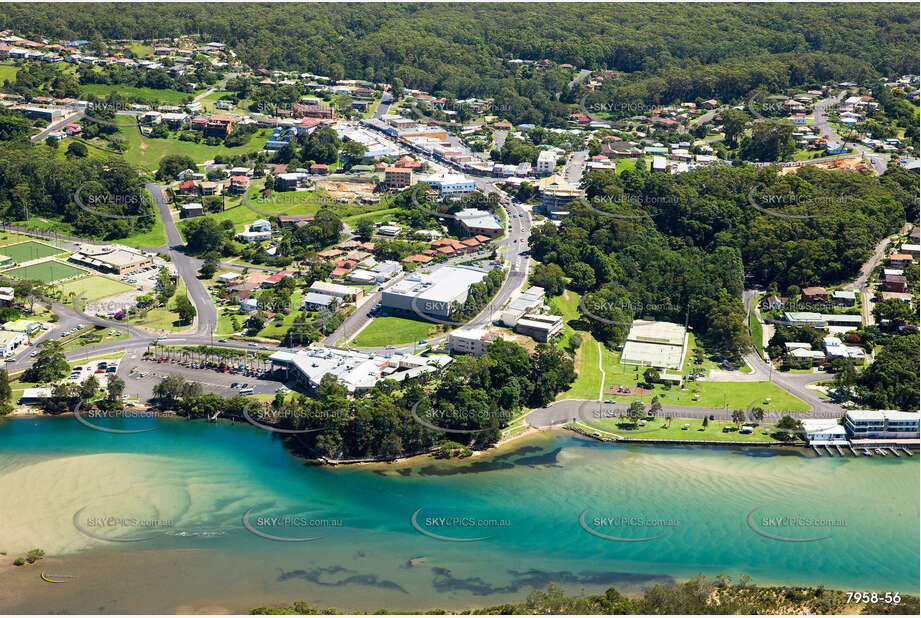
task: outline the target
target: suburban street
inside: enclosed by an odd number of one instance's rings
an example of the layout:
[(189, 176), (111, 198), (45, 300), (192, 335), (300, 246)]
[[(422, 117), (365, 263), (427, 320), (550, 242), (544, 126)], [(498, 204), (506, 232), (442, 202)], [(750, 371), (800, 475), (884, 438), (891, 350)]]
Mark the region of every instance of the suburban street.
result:
[(148, 183), (147, 188), (154, 197), (168, 239), (166, 248), (179, 274), (185, 283), (189, 298), (196, 309), (197, 334), (211, 334), (217, 327), (217, 310), (208, 291), (196, 275), (201, 265), (201, 261), (186, 254), (183, 250), (185, 244), (173, 219), (162, 187), (152, 183)]
[[(828, 109), (840, 103), (847, 91), (844, 91), (835, 96), (824, 99), (816, 103), (813, 112), (814, 125), (821, 136), (834, 142), (845, 142), (844, 138), (837, 134), (828, 122)], [(848, 141), (847, 145), (862, 155), (872, 167), (877, 175), (884, 173), (888, 167), (888, 158), (884, 155), (875, 152), (859, 144)]]

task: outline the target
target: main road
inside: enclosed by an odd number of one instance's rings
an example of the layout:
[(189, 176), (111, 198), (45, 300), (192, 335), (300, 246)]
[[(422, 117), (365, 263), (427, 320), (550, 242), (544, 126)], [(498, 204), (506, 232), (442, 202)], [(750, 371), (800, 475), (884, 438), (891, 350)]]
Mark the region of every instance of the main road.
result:
[(153, 183), (149, 183), (145, 186), (153, 196), (164, 228), (167, 236), (167, 245), (154, 250), (167, 252), (176, 268), (177, 272), (184, 282), (190, 299), (196, 310), (196, 334), (202, 335), (206, 334), (210, 336), (217, 327), (217, 310), (208, 291), (198, 278), (197, 274), (202, 262), (185, 252), (185, 243), (174, 221), (162, 187)]

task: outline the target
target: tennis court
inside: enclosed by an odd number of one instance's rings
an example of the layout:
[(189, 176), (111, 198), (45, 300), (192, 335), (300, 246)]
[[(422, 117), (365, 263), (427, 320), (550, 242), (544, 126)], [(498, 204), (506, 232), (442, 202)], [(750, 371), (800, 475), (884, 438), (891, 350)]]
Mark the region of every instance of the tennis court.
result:
[(62, 249), (36, 241), (26, 241), (1, 247), (0, 248), (0, 255), (5, 255), (9, 257), (16, 263), (21, 263), (44, 258), (64, 253)]
[(22, 280), (39, 280), (45, 283), (49, 283), (87, 273), (89, 271), (55, 260), (49, 260), (27, 266), (11, 269), (3, 272), (3, 274)]

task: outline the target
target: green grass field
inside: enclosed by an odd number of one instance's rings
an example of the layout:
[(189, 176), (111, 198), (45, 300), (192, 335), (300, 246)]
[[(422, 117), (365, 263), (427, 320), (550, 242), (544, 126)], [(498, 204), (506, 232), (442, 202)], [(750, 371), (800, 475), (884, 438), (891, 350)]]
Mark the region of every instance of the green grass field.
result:
[(240, 197), (227, 200), (225, 204), (226, 211), (207, 215), (217, 221), (231, 221), (238, 231), (244, 231), (245, 226), (258, 219), (270, 218), (280, 214), (296, 215), (309, 214), (315, 214), (323, 205), (328, 203), (328, 196), (322, 191), (305, 191), (274, 193), (269, 198), (263, 199), (257, 197), (259, 191), (251, 192), (248, 204)]
[[(263, 149), (269, 133), (269, 129), (261, 129), (255, 133), (246, 145), (231, 148), (186, 142), (171, 138), (167, 139), (148, 138), (141, 135), (135, 126), (119, 127), (119, 134), (125, 138), (123, 149), (125, 160), (137, 167), (152, 171), (157, 169), (160, 161), (165, 156), (171, 154), (179, 154), (188, 156), (197, 162), (212, 160), (217, 155), (229, 156), (256, 152)], [(134, 117), (127, 115), (119, 115), (116, 121), (120, 123), (134, 123)]]
[(12, 82), (15, 81), (16, 75), (19, 71), (19, 67), (11, 64), (0, 64), (0, 84), (5, 81), (8, 80)]
[(48, 283), (71, 277), (88, 272), (84, 269), (80, 268), (55, 260), (49, 260), (35, 264), (6, 271), (2, 274), (20, 279), (27, 279), (38, 280)]
[(390, 316), (374, 318), (349, 344), (355, 347), (381, 347), (389, 345), (402, 345), (425, 339), (437, 334), (440, 330), (439, 325), (419, 320)]
[(149, 310), (144, 317), (133, 321), (133, 324), (152, 329), (174, 331), (178, 331), (187, 330), (191, 325), (179, 321), (178, 315), (175, 311), (175, 306), (177, 298), (188, 293), (183, 280), (180, 278), (176, 291), (167, 303), (167, 307), (158, 307)]
[(18, 263), (22, 263), (64, 253), (65, 251), (59, 248), (32, 240), (21, 242), (22, 243), (8, 245), (0, 247), (0, 254), (8, 256)]
[[(802, 401), (770, 382), (710, 382), (704, 381), (686, 382), (683, 389), (675, 386), (656, 385), (649, 395), (620, 397), (610, 396), (606, 390), (611, 386), (635, 386), (644, 380), (643, 375), (645, 368), (631, 365), (622, 365), (619, 361), (621, 353), (601, 345), (602, 366), (605, 373), (603, 399), (611, 398), (620, 403), (628, 403), (636, 399), (649, 404), (653, 396), (658, 396), (662, 404), (735, 409), (747, 409), (755, 402), (766, 410), (807, 411), (810, 407)], [(598, 399), (602, 375), (599, 366), (598, 341), (587, 331), (578, 331), (584, 342), (576, 353), (574, 362), (578, 377), (569, 390), (560, 393), (556, 399)], [(564, 318), (564, 326), (559, 346), (566, 349), (573, 330), (568, 323), (579, 318), (580, 295), (567, 289), (563, 295), (550, 300), (555, 311)], [(695, 336), (690, 332), (687, 352), (681, 375), (687, 375), (695, 370), (707, 372), (718, 367), (717, 363), (706, 357), (701, 365), (694, 362), (693, 350), (697, 347)]]
[(127, 48), (131, 53), (137, 56), (144, 56), (154, 53), (154, 48), (144, 44), (140, 42), (135, 42), (128, 45)]
[[(147, 249), (160, 247), (167, 243), (167, 238), (158, 209), (154, 206), (153, 211), (155, 220), (151, 229), (145, 232), (139, 232), (118, 240), (118, 243), (137, 248), (143, 248)], [(152, 196), (150, 196), (150, 192), (145, 190), (145, 192), (150, 198), (153, 204)]]
[[(34, 241), (35, 239), (31, 236), (17, 232), (9, 231), (2, 231), (0, 234), (0, 247), (5, 246), (26, 241)], [(0, 254), (3, 254), (2, 249), (0, 249)]]
[(101, 97), (114, 93), (129, 97), (137, 97), (149, 101), (173, 105), (178, 105), (193, 97), (204, 90), (200, 90), (193, 93), (186, 93), (171, 89), (157, 89), (145, 87), (137, 87), (118, 84), (82, 84), (81, 93), (85, 96), (90, 94)]
[[(763, 442), (777, 442), (770, 434), (773, 430), (773, 425), (760, 425), (748, 434), (739, 433), (734, 424), (730, 422), (717, 420), (708, 422), (704, 427), (702, 419), (680, 418), (672, 418), (668, 424), (663, 417), (645, 421), (645, 426), (634, 425), (622, 417), (596, 419), (585, 421), (586, 425), (619, 435), (625, 438), (638, 439), (687, 440), (736, 441)], [(731, 426), (731, 431), (724, 431), (725, 426)], [(685, 424), (690, 426), (683, 430)]]
[(133, 290), (133, 286), (121, 281), (100, 275), (93, 275), (87, 277), (65, 282), (59, 285), (65, 301), (72, 292), (76, 297), (82, 297), (85, 303)]

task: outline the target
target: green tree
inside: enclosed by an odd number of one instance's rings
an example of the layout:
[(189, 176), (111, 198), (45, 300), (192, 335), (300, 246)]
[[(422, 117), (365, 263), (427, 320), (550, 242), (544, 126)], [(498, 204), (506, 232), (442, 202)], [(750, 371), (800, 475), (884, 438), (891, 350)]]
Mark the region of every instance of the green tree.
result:
[(186, 323), (191, 323), (196, 315), (196, 310), (194, 306), (190, 301), (187, 295), (184, 294), (176, 298), (175, 305), (175, 309), (181, 322)]
[(638, 424), (639, 420), (645, 417), (646, 414), (644, 405), (641, 401), (633, 400), (626, 411), (626, 416), (634, 426)]
[(186, 155), (178, 154), (170, 154), (161, 158), (156, 175), (157, 179), (163, 181), (175, 179), (180, 173), (188, 169), (197, 170), (197, 164), (192, 158)]
[(116, 375), (113, 375), (107, 379), (107, 392), (106, 397), (109, 402), (121, 403), (125, 388), (125, 382)]
[(67, 157), (78, 158), (86, 158), (88, 154), (88, 150), (86, 145), (81, 142), (74, 141), (69, 144), (65, 154)]
[(61, 379), (68, 375), (70, 367), (66, 360), (61, 342), (52, 340), (46, 340), (38, 344), (40, 349), (31, 367), (25, 370), (22, 377), (23, 381), (37, 383), (50, 382)]
[(4, 369), (0, 369), (0, 416), (7, 415), (12, 411), (12, 405), (11, 401), (12, 397), (12, 390), (10, 386), (8, 372)]

